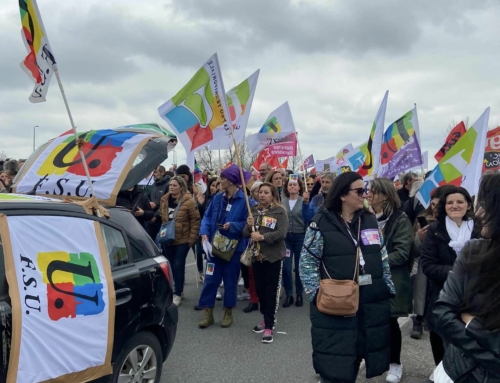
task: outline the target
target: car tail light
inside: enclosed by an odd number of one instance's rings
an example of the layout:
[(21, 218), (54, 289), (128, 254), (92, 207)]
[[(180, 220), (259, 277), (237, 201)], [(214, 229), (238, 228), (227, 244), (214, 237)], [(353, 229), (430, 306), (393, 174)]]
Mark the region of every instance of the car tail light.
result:
[(163, 262), (159, 263), (161, 269), (169, 282), (172, 287), (173, 285), (173, 276), (170, 264), (167, 259)]

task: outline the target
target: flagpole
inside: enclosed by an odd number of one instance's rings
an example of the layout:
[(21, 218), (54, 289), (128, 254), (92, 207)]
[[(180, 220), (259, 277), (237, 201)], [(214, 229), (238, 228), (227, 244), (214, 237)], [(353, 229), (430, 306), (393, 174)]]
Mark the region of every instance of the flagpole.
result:
[[(248, 212), (248, 216), (250, 217), (252, 216), (251, 211), (251, 209), (247, 193), (246, 185), (243, 172), (241, 161), (240, 157), (239, 152), (232, 128), (229, 130), (231, 131), (231, 135), (234, 147), (235, 147), (235, 153), (237, 164), (238, 165), (241, 179), (243, 192), (244, 192), (245, 200)], [(220, 148), (219, 150), (219, 160), (220, 158)]]
[[(301, 165), (303, 168), (303, 177), (304, 179), (303, 181), (305, 184), (306, 180), (306, 169), (304, 165), (302, 154), (300, 146), (300, 143), (298, 139), (298, 134), (296, 131), (296, 135), (297, 145), (298, 147), (301, 164)], [(300, 168), (299, 166), (299, 170), (300, 172)]]
[(96, 197), (90, 175), (87, 163), (83, 152), (81, 148), (81, 142), (78, 136), (76, 128), (69, 106), (58, 70), (56, 67), (54, 70), (57, 80), (64, 102), (70, 121), (74, 136), (75, 136), (75, 142), (78, 147), (79, 152), (83, 167), (85, 171), (86, 176), (89, 183), (89, 187), (92, 194), (92, 196)]
[[(220, 147), (218, 150), (219, 167), (219, 172), (223, 171), (222, 170), (221, 157)], [(234, 142), (234, 138), (233, 136), (233, 140)]]
[[(418, 104), (414, 103), (415, 112), (418, 128), (417, 136), (418, 140), (418, 144), (421, 151), (420, 133), (420, 129), (418, 120), (417, 105)], [(424, 172), (422, 157), (422, 153), (420, 153), (421, 155), (421, 173), (423, 179), (425, 173)]]

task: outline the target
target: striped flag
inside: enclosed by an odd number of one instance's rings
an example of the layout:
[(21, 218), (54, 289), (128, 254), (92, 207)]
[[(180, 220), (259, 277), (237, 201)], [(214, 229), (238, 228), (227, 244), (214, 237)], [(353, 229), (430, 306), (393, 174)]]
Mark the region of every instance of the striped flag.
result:
[(364, 163), (358, 168), (358, 173), (364, 177), (371, 178), (377, 174), (380, 161), (381, 148), (383, 139), (386, 108), (387, 107), (388, 91), (385, 94), (374, 121), (372, 127), (368, 142), (367, 151)]
[(56, 61), (48, 40), (38, 8), (36, 0), (19, 0), (20, 12), (22, 27), (22, 36), (26, 46), (28, 54), (21, 64), (23, 70), (35, 83), (35, 88), (28, 99), (33, 103), (45, 102), (50, 81), (53, 73), (57, 68)]

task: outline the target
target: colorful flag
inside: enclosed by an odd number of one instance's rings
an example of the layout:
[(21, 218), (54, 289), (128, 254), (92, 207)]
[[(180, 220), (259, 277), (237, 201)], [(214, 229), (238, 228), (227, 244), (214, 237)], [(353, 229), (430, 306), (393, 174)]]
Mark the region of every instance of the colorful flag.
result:
[(158, 108), (159, 114), (171, 127), (184, 147), (188, 156), (198, 148), (209, 145), (214, 138), (224, 136), (231, 129), (231, 125), (221, 73), (217, 54), (213, 54), (185, 86), (171, 99)]
[(415, 140), (418, 142), (419, 133), (417, 112), (415, 108), (406, 113), (401, 117), (389, 126), (384, 134), (381, 148), (380, 161), (380, 166), (388, 165), (395, 154), (402, 149), (405, 144), (409, 142), (411, 137), (415, 134)]
[(441, 160), (455, 143), (466, 133), (466, 129), (465, 125), (463, 121), (456, 125), (448, 135), (444, 144), (434, 156), (437, 162), (440, 162)]
[[(228, 108), (231, 118), (233, 129), (234, 138), (237, 143), (243, 142), (245, 138), (245, 133), (254, 96), (260, 70), (258, 70), (247, 79), (240, 84), (230, 90), (226, 93), (226, 97)], [(232, 148), (233, 142), (230, 132), (227, 134), (214, 140), (210, 145), (211, 149), (217, 149), (222, 150)]]
[(279, 168), (287, 169), (288, 167), (288, 163), (289, 159), (287, 157), (279, 166)]
[(313, 167), (315, 164), (314, 157), (312, 153), (311, 155), (304, 160), (303, 164), (303, 168), (307, 170), (309, 168)]
[(286, 102), (271, 113), (258, 133), (247, 136), (246, 143), (253, 156), (269, 146), (271, 154), (280, 157), (297, 156), (297, 147), (296, 132), (295, 127), (288, 102)]
[(337, 170), (339, 174), (346, 172), (355, 171), (364, 163), (368, 149), (368, 141), (355, 148), (349, 153), (344, 157), (344, 161), (339, 165)]
[(336, 162), (338, 166), (341, 166), (342, 165), (344, 161), (344, 157), (346, 157), (349, 153), (353, 151), (354, 149), (353, 145), (350, 143), (342, 148), (337, 154), (335, 157), (336, 157)]
[(422, 158), (420, 146), (415, 132), (409, 140), (393, 155), (389, 163), (380, 165), (378, 177), (388, 178), (392, 180), (398, 175), (417, 166), (422, 165)]
[(421, 187), (417, 194), (417, 198), (425, 207), (429, 207), (432, 192), (439, 186), (447, 184), (451, 184), (464, 187), (473, 196), (477, 194), (484, 158), (488, 123), (490, 110), (489, 106), (480, 117), (450, 149), (434, 169)]
[(207, 186), (204, 181), (203, 179), (202, 172), (198, 164), (195, 159), (193, 177), (194, 177), (194, 181), (200, 185), (203, 193), (205, 193)]
[(483, 172), (488, 171), (494, 171), (500, 169), (500, 127), (498, 127), (488, 132), (487, 137), (487, 143), (485, 152), (483, 168)]
[(258, 172), (262, 163), (266, 163), (270, 165), (273, 170), (279, 167), (280, 165), (278, 156), (274, 156), (270, 154), (270, 148), (266, 148), (259, 153), (256, 160), (255, 161), (252, 166), (253, 169)]
[(56, 61), (48, 40), (38, 8), (36, 0), (19, 0), (20, 12), (22, 27), (22, 35), (28, 54), (21, 64), (23, 70), (35, 83), (35, 88), (28, 99), (33, 103), (45, 102), (50, 81), (53, 73), (57, 68)]
[(380, 161), (380, 156), (383, 137), (386, 108), (387, 107), (388, 91), (386, 92), (373, 123), (368, 143), (366, 156), (364, 162), (358, 170), (358, 173), (364, 177), (370, 178), (377, 174)]

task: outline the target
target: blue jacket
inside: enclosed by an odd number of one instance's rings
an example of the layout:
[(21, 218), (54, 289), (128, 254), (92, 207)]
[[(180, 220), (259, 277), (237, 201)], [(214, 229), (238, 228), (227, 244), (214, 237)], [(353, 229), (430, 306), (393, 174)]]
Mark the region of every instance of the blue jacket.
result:
[(248, 216), (248, 212), (243, 192), (239, 189), (231, 199), (230, 203), (231, 207), (230, 211), (226, 211), (228, 203), (228, 201), (225, 193), (219, 193), (215, 195), (210, 204), (206, 210), (201, 223), (200, 231), (200, 235), (207, 235), (211, 243), (217, 229), (217, 224), (223, 224), (230, 222), (230, 230), (220, 230), (221, 234), (226, 236), (231, 239), (235, 239), (239, 241), (236, 251), (241, 252), (245, 250), (246, 242), (242, 237), (242, 233)]
[(320, 191), (318, 195), (314, 196), (312, 200), (310, 201), (309, 206), (313, 213), (313, 216), (318, 212), (319, 208), (323, 205), (324, 201), (324, 194)]

